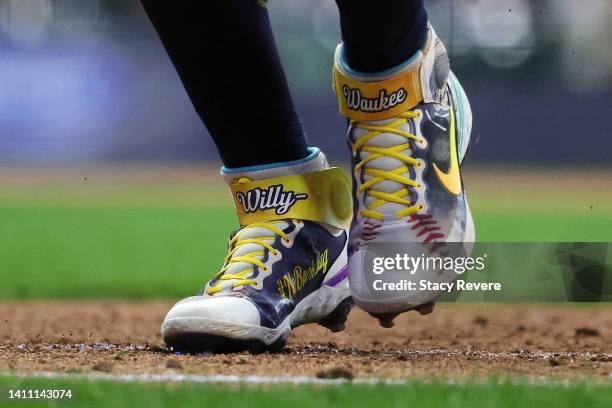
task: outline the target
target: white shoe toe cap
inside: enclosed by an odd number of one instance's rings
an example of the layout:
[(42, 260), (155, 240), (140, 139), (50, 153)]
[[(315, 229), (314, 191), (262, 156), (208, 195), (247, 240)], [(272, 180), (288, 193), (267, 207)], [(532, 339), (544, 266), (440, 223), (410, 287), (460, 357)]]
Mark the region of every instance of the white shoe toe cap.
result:
[(167, 322), (174, 319), (179, 319), (208, 320), (230, 324), (247, 325), (260, 325), (260, 316), (258, 310), (255, 305), (248, 300), (243, 298), (227, 296), (208, 297), (200, 296), (193, 296), (182, 300), (175, 304), (168, 313), (164, 321)]

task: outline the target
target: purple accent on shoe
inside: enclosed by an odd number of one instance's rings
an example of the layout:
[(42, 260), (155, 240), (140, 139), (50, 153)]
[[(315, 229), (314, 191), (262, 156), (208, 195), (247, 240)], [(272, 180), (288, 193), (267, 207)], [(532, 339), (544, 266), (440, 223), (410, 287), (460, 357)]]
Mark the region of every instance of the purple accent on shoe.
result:
[(326, 282), (325, 283), (326, 286), (333, 287), (335, 286), (348, 277), (348, 264), (347, 266), (343, 267), (340, 271)]

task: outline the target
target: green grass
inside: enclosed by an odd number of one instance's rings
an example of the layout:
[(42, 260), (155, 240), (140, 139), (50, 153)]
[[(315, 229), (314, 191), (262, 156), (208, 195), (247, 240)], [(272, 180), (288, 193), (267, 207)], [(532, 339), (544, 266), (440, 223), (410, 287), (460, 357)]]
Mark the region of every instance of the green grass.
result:
[[(7, 277), (0, 287), (0, 298), (115, 298), (180, 297), (196, 292), (206, 279), (216, 272), (225, 254), (227, 236), (236, 226), (235, 216), (231, 207), (191, 208), (113, 208), (50, 206), (0, 206), (0, 276)], [(612, 217), (597, 215), (582, 218), (560, 215), (500, 214), (487, 213), (476, 216), (478, 236), (480, 241), (608, 241), (612, 239)]]
[(10, 277), (0, 288), (0, 298), (32, 298), (49, 297), (53, 298), (162, 297), (175, 297), (195, 292), (205, 279), (217, 271), (225, 250), (227, 235), (235, 226), (231, 210), (214, 208), (204, 210), (143, 208), (133, 209), (42, 207), (0, 207), (0, 223), (4, 232), (0, 237), (0, 275)]
[(51, 406), (88, 407), (95, 406), (132, 407), (136, 406), (157, 407), (199, 406), (204, 407), (231, 407), (246, 406), (250, 408), (303, 407), (349, 406), (354, 407), (399, 407), (412, 406), (421, 408), (434, 407), (466, 407), (470, 406), (502, 408), (507, 407), (552, 406), (557, 408), (592, 407), (609, 407), (612, 403), (612, 386), (592, 384), (552, 385), (537, 385), (488, 382), (476, 384), (451, 384), (414, 382), (404, 386), (373, 385), (369, 386), (344, 385), (340, 386), (296, 386), (286, 385), (264, 386), (235, 386), (186, 383), (177, 384), (151, 383), (124, 383), (108, 381), (28, 379), (5, 377), (0, 379), (0, 405), (7, 400), (8, 389), (24, 388), (29, 389), (43, 388), (70, 389), (74, 392), (72, 400), (55, 401), (43, 403), (16, 402), (14, 406), (25, 407), (34, 406)]
[[(138, 169), (110, 175), (69, 170), (48, 176), (36, 169), (37, 181), (27, 172), (15, 171), (0, 181), (0, 275), (4, 278), (0, 287), (0, 298), (26, 299), (31, 298), (178, 298), (195, 293), (218, 269), (225, 255), (227, 236), (237, 225), (229, 194), (217, 175), (207, 170), (194, 170), (176, 174), (164, 169), (151, 173)], [(571, 199), (569, 191), (557, 184), (544, 184), (550, 178), (544, 173), (505, 180), (503, 189), (497, 189), (497, 178), (487, 170), (476, 174), (470, 188), (470, 201), (476, 224), (478, 240), (484, 242), (505, 242), (612, 241), (612, 193), (602, 187), (602, 172), (582, 175), (581, 179), (600, 177), (589, 185), (574, 183), (582, 189)], [(142, 181), (130, 179), (143, 174), (150, 175)], [(81, 174), (91, 175), (86, 182)], [(512, 174), (497, 171), (496, 175)]]
[(604, 214), (590, 214), (578, 215), (571, 213), (556, 213), (545, 214), (533, 212), (485, 212), (481, 213), (475, 212), (474, 217), (477, 240), (481, 242), (607, 242), (612, 241), (612, 215)]

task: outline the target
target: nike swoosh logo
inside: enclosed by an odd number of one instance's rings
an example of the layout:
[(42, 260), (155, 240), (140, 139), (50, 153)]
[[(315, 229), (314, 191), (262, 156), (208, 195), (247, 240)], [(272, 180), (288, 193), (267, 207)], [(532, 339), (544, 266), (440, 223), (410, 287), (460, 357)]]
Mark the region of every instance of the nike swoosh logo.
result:
[(448, 171), (446, 173), (441, 170), (436, 163), (433, 164), (434, 170), (441, 184), (453, 195), (458, 196), (462, 190), (459, 166), (457, 150), (456, 135), (456, 127), (454, 110), (451, 106), (450, 111), (450, 165)]

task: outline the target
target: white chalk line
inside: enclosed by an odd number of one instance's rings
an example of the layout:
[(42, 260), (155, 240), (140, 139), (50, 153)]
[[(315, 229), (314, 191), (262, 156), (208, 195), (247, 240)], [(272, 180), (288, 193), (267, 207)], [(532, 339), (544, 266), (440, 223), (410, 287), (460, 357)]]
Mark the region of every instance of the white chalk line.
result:
[(13, 377), (25, 379), (32, 378), (39, 379), (60, 380), (64, 379), (69, 380), (110, 381), (132, 383), (185, 383), (218, 384), (276, 385), (309, 385), (338, 386), (350, 384), (369, 386), (379, 385), (400, 386), (406, 386), (411, 384), (434, 383), (450, 385), (475, 384), (508, 384), (538, 386), (547, 386), (554, 385), (567, 387), (581, 381), (572, 381), (568, 379), (541, 378), (531, 378), (527, 377), (519, 378), (448, 379), (435, 379), (413, 378), (404, 379), (368, 378), (332, 378), (334, 379), (301, 376), (215, 375), (206, 375), (171, 373), (155, 374), (144, 373), (140, 374), (82, 373), (67, 373), (44, 371), (26, 373), (22, 372), (0, 372), (0, 377)]
[(315, 385), (338, 385), (347, 384), (374, 385), (378, 384), (393, 385), (405, 385), (413, 381), (405, 379), (359, 378), (350, 379), (346, 378), (336, 378), (332, 379), (302, 376), (268, 376), (248, 375), (244, 376), (236, 375), (206, 375), (171, 373), (155, 374), (128, 374), (90, 373), (81, 374), (75, 373), (65, 373), (45, 371), (22, 373), (0, 372), (0, 377), (35, 378), (49, 379), (94, 380), (104, 380), (126, 382), (156, 383), (161, 382), (186, 382), (220, 384), (253, 384), (270, 385), (274, 384)]

